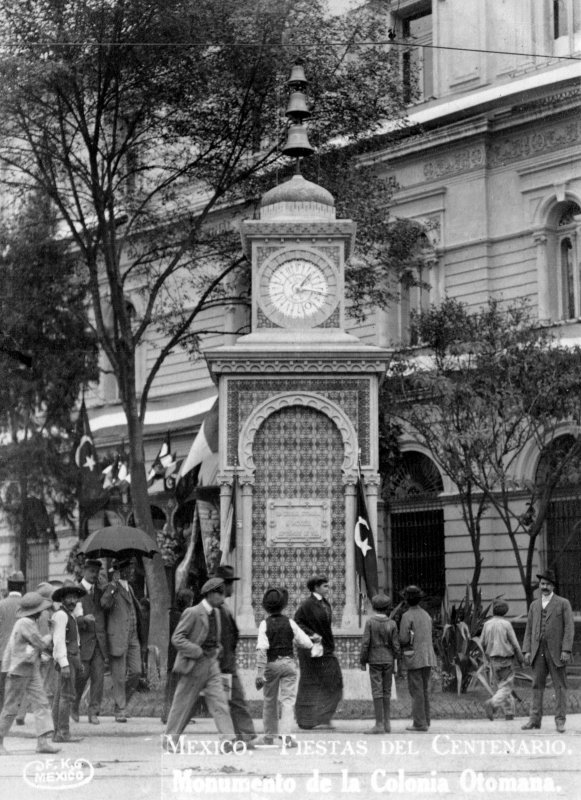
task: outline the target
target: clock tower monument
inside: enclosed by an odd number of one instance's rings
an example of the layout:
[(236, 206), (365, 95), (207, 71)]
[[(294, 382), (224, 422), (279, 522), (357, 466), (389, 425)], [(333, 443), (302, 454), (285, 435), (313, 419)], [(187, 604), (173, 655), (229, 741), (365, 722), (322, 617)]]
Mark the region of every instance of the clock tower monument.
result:
[[(378, 386), (389, 360), (388, 351), (365, 343), (345, 330), (344, 270), (354, 245), (356, 226), (351, 220), (337, 219), (332, 194), (298, 174), (267, 192), (262, 198), (259, 219), (243, 221), (241, 228), (242, 245), (252, 267), (252, 331), (231, 344), (206, 351), (206, 360), (219, 389), (221, 525), (226, 526), (234, 492), (236, 496), (236, 546), (232, 553), (237, 574), (241, 576), (235, 610), (242, 633), (253, 634), (262, 615), (261, 600), (267, 586), (283, 586), (289, 591), (289, 615), (306, 595), (306, 581), (314, 574), (328, 575), (339, 656), (347, 667), (357, 660), (359, 628), (354, 534), (356, 521), (358, 475), (363, 477), (371, 526), (377, 535), (378, 452)], [(303, 122), (290, 125), (285, 153), (298, 158), (311, 152)]]

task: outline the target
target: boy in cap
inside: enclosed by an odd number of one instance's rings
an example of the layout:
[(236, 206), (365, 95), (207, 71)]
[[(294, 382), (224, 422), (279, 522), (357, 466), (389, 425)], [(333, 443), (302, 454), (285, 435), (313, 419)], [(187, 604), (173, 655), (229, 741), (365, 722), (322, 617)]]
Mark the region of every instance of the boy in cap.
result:
[(76, 696), (76, 680), (81, 667), (79, 634), (76, 620), (73, 614), (78, 601), (87, 593), (83, 586), (67, 580), (62, 586), (54, 591), (52, 597), (53, 601), (60, 602), (61, 606), (54, 614), (52, 619), (53, 631), (53, 652), (58, 678), (52, 709), (55, 732), (52, 741), (61, 742), (77, 742), (82, 740), (72, 738), (70, 732), (70, 712)]
[(221, 748), (223, 752), (233, 752), (234, 727), (231, 719), (218, 659), (220, 654), (221, 622), (218, 610), (225, 600), (224, 579), (211, 577), (201, 588), (203, 598), (200, 603), (184, 611), (172, 637), (172, 642), (177, 652), (173, 670), (179, 677), (172, 704), (169, 712), (166, 731), (168, 746), (175, 736), (179, 738), (190, 719), (192, 711), (200, 693), (204, 691), (206, 703), (223, 742)]
[(511, 623), (505, 617), (509, 609), (508, 604), (500, 599), (493, 602), (493, 617), (487, 620), (484, 624), (481, 636), (481, 644), (490, 661), (492, 671), (497, 687), (496, 693), (484, 703), (485, 712), (489, 719), (493, 721), (495, 709), (500, 708), (504, 709), (505, 719), (510, 720), (514, 719), (515, 705), (512, 694), (515, 674), (513, 660), (515, 656), (522, 667), (523, 655)]
[(363, 634), (360, 655), (360, 664), (363, 671), (369, 663), (371, 690), (375, 715), (375, 726), (364, 732), (368, 734), (378, 734), (390, 731), (390, 708), (392, 679), (395, 659), (399, 658), (400, 650), (397, 626), (394, 620), (388, 618), (387, 614), (390, 604), (389, 598), (382, 593), (372, 596), (372, 604), (375, 614), (366, 622)]
[(290, 734), (293, 723), (293, 714), (297, 691), (297, 670), (293, 657), (293, 644), (306, 649), (311, 649), (313, 645), (311, 638), (292, 620), (282, 613), (288, 602), (288, 593), (286, 589), (270, 588), (265, 593), (262, 604), (268, 615), (259, 625), (257, 643), (257, 674), (255, 683), (257, 690), (264, 689), (263, 720), (265, 744), (272, 744), (279, 731), (278, 708), (280, 690), (282, 742), (284, 747), (296, 747), (296, 742)]
[(40, 653), (49, 647), (51, 643), (50, 635), (42, 637), (37, 626), (38, 619), (42, 611), (51, 606), (51, 601), (44, 598), (37, 592), (29, 592), (21, 598), (17, 621), (14, 626), (3, 659), (3, 668), (7, 673), (5, 701), (0, 716), (0, 755), (8, 755), (2, 743), (17, 714), (18, 708), (27, 701), (30, 702), (35, 719), (37, 738), (37, 752), (51, 754), (59, 752), (59, 748), (54, 747), (49, 740), (54, 728), (49, 705), (44, 689), (40, 671)]

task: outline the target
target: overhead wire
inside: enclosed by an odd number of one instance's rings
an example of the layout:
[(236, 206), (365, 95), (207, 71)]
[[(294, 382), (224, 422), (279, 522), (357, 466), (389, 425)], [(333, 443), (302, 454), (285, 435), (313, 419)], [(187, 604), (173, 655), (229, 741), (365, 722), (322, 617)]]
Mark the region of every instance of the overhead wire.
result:
[[(107, 47), (162, 47), (191, 48), (200, 47), (204, 48), (263, 47), (275, 47), (279, 49), (291, 48), (352, 47), (363, 47), (383, 45), (410, 48), (427, 48), (435, 50), (440, 50), (486, 54), (509, 55), (526, 58), (537, 58), (557, 61), (568, 60), (581, 61), (581, 55), (564, 55), (481, 48), (475, 48), (447, 45), (439, 45), (428, 43), (417, 43), (407, 40), (382, 39), (356, 42), (351, 41), (317, 42), (292, 41), (267, 43), (241, 42), (222, 43), (209, 41), (191, 42), (150, 42), (146, 41), (136, 42), (110, 41), (93, 42), (87, 41), (59, 41), (41, 40), (25, 43), (29, 47), (76, 47), (80, 46)], [(0, 39), (0, 46), (8, 48), (13, 47), (22, 47), (23, 43), (10, 41), (2, 43)]]

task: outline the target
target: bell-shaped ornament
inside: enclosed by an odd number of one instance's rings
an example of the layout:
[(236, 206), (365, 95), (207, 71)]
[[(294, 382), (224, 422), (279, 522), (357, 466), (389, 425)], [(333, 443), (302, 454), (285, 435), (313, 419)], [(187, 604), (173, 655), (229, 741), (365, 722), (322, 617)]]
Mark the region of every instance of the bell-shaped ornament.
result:
[(286, 155), (297, 158), (306, 157), (310, 155), (314, 152), (314, 148), (309, 144), (306, 126), (302, 124), (291, 124), (288, 129), (287, 142), (281, 151)]
[(287, 83), (291, 88), (294, 84), (301, 85), (306, 85), (308, 82), (306, 78), (302, 62), (297, 62), (292, 66), (291, 74)]
[(308, 108), (305, 95), (300, 91), (293, 91), (290, 95), (288, 105), (286, 111), (286, 116), (293, 121), (301, 122), (301, 121), (310, 117), (311, 113)]

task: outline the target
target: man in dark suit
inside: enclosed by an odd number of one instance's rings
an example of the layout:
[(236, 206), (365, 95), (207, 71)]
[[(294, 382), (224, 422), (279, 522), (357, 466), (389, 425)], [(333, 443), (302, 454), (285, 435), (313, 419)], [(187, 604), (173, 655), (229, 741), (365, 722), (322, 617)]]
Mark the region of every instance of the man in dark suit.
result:
[[(230, 675), (231, 689), (229, 700), (230, 713), (238, 741), (246, 741), (247, 749), (255, 748), (251, 743), (256, 737), (253, 721), (249, 713), (242, 684), (237, 672), (236, 661), (236, 648), (239, 636), (239, 631), (233, 615), (225, 602), (219, 608), (221, 627), (221, 636), (222, 652), (220, 658), (220, 668), (223, 675)], [(224, 580), (224, 593), (226, 599), (232, 596), (235, 582), (241, 579), (234, 574), (234, 569), (228, 565), (221, 565), (216, 570), (213, 576)]]
[(102, 590), (98, 584), (98, 577), (102, 564), (100, 560), (88, 559), (84, 563), (83, 576), (79, 584), (88, 592), (80, 600), (77, 610), (83, 614), (77, 618), (80, 641), (81, 668), (76, 681), (76, 697), (70, 714), (75, 721), (79, 722), (79, 705), (86, 683), (90, 680), (90, 690), (88, 712), (88, 722), (95, 725), (99, 724), (99, 716), (103, 693), (105, 665), (107, 660), (107, 648), (105, 622), (105, 613), (101, 605)]
[(566, 665), (570, 662), (574, 636), (574, 623), (572, 610), (569, 601), (555, 594), (556, 578), (552, 569), (536, 575), (539, 580), (540, 597), (533, 602), (529, 609), (523, 644), (523, 653), (525, 664), (532, 664), (533, 672), (533, 694), (531, 711), (529, 721), (522, 726), (522, 730), (541, 729), (543, 695), (547, 676), (550, 673), (554, 688), (556, 703), (555, 719), (557, 732), (565, 733), (567, 694)]
[(141, 651), (142, 629), (141, 610), (130, 583), (133, 572), (133, 565), (131, 559), (125, 559), (114, 563), (114, 572), (111, 580), (104, 589), (101, 599), (101, 606), (106, 613), (107, 646), (113, 686), (113, 694), (115, 705), (115, 721), (122, 723), (127, 722), (126, 706), (131, 696), (136, 689), (142, 672), (142, 662)]

